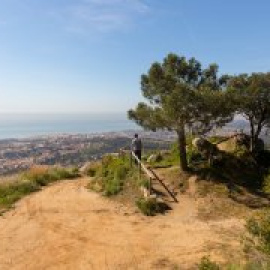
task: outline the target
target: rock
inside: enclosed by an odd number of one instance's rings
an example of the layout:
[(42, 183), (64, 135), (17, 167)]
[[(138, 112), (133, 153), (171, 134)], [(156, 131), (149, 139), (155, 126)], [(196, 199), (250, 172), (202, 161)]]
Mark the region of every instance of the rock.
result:
[(217, 146), (213, 144), (206, 139), (201, 137), (196, 137), (198, 138), (193, 139), (192, 144), (194, 147), (198, 149), (198, 151), (199, 151), (206, 154), (211, 153), (217, 152), (218, 151)]
[(157, 154), (153, 154), (148, 157), (147, 161), (148, 163), (155, 162), (160, 162), (163, 158), (163, 156), (159, 153)]

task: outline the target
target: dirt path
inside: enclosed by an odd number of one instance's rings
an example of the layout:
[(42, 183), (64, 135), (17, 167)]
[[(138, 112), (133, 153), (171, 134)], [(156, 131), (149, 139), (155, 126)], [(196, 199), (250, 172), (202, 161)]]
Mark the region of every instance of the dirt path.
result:
[(205, 255), (210, 255), (221, 262), (241, 250), (239, 241), (243, 227), (243, 222), (237, 219), (203, 222), (196, 217), (197, 209), (197, 203), (193, 196), (183, 195), (179, 197), (179, 204), (175, 204), (173, 211), (165, 215), (151, 218), (144, 217), (133, 209), (129, 209), (122, 205), (85, 189), (87, 178), (74, 181), (64, 181), (53, 185), (20, 201), (14, 210), (10, 211), (0, 218), (0, 270), (19, 269), (36, 270), (47, 269), (137, 269), (173, 269), (177, 265), (184, 269), (191, 269)]

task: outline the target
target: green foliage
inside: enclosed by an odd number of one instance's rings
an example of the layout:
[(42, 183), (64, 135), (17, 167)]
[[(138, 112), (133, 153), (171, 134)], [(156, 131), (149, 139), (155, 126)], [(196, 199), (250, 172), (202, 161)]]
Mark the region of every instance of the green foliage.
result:
[(226, 266), (222, 267), (227, 270), (269, 270), (270, 268), (270, 267), (269, 263), (260, 261), (250, 261), (243, 265), (239, 264), (230, 264), (225, 267)]
[(206, 256), (202, 258), (198, 267), (199, 270), (219, 270), (221, 269), (218, 264), (210, 260), (208, 256), (207, 258)]
[(95, 177), (90, 183), (88, 187), (93, 190), (97, 191), (102, 192), (107, 196), (111, 196), (116, 195), (121, 192), (126, 181), (128, 177), (132, 176), (133, 170), (130, 169), (129, 159), (125, 157), (116, 157), (108, 155), (103, 158), (101, 165), (93, 169)]
[(117, 195), (122, 189), (123, 185), (123, 183), (120, 179), (115, 178), (108, 180), (105, 184), (104, 190), (104, 194), (107, 196)]
[(147, 73), (141, 76), (141, 88), (143, 96), (147, 99), (147, 102), (140, 102), (135, 109), (128, 112), (129, 118), (145, 128), (153, 130), (162, 129), (173, 130), (177, 132), (180, 151), (179, 154), (181, 156), (180, 163), (183, 170), (188, 170), (185, 148), (186, 144), (185, 132), (186, 128), (191, 128), (197, 132), (205, 132), (210, 130), (215, 125), (222, 125), (231, 120), (231, 110), (227, 105), (226, 97), (222, 90), (226, 84), (227, 80), (225, 76), (218, 78), (218, 66), (214, 64), (209, 65), (206, 69), (202, 69), (201, 63), (194, 58), (188, 59), (169, 53), (162, 63), (153, 63)]
[(101, 164), (96, 162), (95, 163), (91, 163), (89, 167), (87, 169), (86, 174), (91, 177), (97, 176), (96, 175), (100, 169), (101, 168)]
[(247, 221), (246, 227), (248, 231), (253, 238), (252, 237), (252, 242), (255, 248), (267, 254), (268, 255), (270, 255), (270, 214), (269, 210), (267, 210), (257, 216), (252, 218)]
[(263, 190), (266, 194), (270, 194), (270, 172), (264, 177)]
[(0, 211), (1, 209), (2, 208), (8, 208), (13, 204), (24, 196), (36, 191), (39, 190), (39, 186), (35, 183), (30, 181), (20, 181), (22, 182), (18, 182), (6, 185), (1, 185), (0, 188)]
[(166, 205), (164, 203), (156, 202), (158, 201), (154, 198), (150, 198), (144, 199), (146, 198), (141, 198), (136, 201), (136, 204), (139, 209), (144, 215), (149, 216), (154, 216), (159, 213), (164, 213), (167, 209)]
[(151, 153), (157, 156), (156, 157), (154, 160), (149, 163), (150, 164), (152, 168), (167, 168), (172, 166), (179, 165), (179, 152), (178, 145), (176, 142), (172, 144), (170, 150), (165, 152), (163, 151), (156, 152)]
[(55, 181), (63, 179), (72, 179), (78, 176), (78, 169), (72, 169), (68, 170), (63, 168), (53, 168), (45, 167), (39, 166), (41, 167), (34, 167), (30, 169), (26, 172), (21, 175), (21, 179), (19, 179), (15, 182), (10, 184), (0, 184), (0, 210), (9, 208), (17, 201), (26, 195), (39, 190), (43, 186), (45, 186)]
[(195, 164), (199, 162), (205, 161), (205, 159), (199, 151), (195, 149), (191, 148), (189, 148), (187, 152), (187, 158), (188, 162), (190, 165)]
[(149, 185), (150, 183), (148, 179), (144, 177), (140, 179), (139, 179), (138, 184), (141, 188), (142, 187), (149, 189)]
[(229, 84), (229, 90), (227, 93), (235, 110), (238, 114), (242, 114), (250, 123), (250, 134), (251, 138), (250, 151), (255, 152), (259, 149), (255, 149), (260, 146), (257, 143), (260, 134), (264, 127), (268, 126), (270, 122), (270, 72), (266, 73), (254, 73), (250, 75), (246, 74), (242, 74), (234, 77), (230, 79)]
[(270, 269), (270, 265), (268, 261), (260, 260), (251, 260), (243, 264), (228, 263), (222, 266), (222, 267), (218, 264), (210, 259), (208, 256), (204, 256), (201, 260), (198, 266), (198, 269), (201, 270), (222, 270), (220, 269), (229, 270), (268, 270)]
[(40, 186), (45, 186), (52, 182), (63, 179), (72, 179), (78, 177), (78, 171), (75, 169), (55, 168), (37, 167), (33, 167), (28, 171), (22, 174), (22, 178), (33, 182)]

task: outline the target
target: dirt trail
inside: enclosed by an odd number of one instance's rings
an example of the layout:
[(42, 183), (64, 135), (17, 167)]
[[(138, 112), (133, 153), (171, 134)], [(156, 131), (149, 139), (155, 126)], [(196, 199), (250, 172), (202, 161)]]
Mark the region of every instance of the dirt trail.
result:
[(214, 259), (222, 261), (235, 254), (241, 249), (239, 241), (243, 227), (243, 221), (237, 219), (203, 222), (196, 217), (197, 209), (197, 202), (193, 196), (187, 195), (179, 196), (179, 204), (173, 204), (173, 210), (165, 215), (151, 218), (144, 217), (134, 209), (128, 208), (120, 204), (89, 191), (85, 188), (88, 179), (64, 181), (46, 188), (42, 191), (29, 196), (19, 202), (14, 210), (10, 211), (0, 218), (0, 270), (19, 269), (36, 270), (47, 269), (138, 269), (172, 269), (177, 264), (183, 269), (191, 269), (205, 255), (210, 255)]

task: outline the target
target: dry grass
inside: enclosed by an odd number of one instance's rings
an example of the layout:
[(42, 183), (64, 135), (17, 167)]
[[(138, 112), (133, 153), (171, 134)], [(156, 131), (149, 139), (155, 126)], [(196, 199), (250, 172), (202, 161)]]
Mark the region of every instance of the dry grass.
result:
[(23, 175), (16, 175), (12, 177), (7, 178), (8, 180), (4, 181), (3, 179), (0, 185), (0, 213), (2, 213), (13, 206), (13, 204), (25, 196), (33, 192), (40, 190), (40, 188), (58, 180), (65, 179), (70, 179), (74, 178), (78, 176), (77, 170), (69, 170), (61, 168), (52, 167), (44, 166), (36, 166), (21, 174)]

